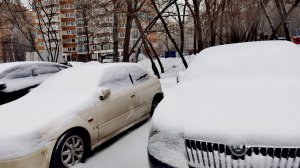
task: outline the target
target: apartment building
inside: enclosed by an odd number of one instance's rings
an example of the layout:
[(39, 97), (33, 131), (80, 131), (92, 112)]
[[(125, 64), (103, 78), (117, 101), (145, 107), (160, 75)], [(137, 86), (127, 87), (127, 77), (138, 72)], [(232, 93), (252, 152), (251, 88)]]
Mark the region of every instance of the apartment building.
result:
[(60, 3), (60, 9), (61, 25), (62, 43), (63, 51), (63, 55), (67, 61), (71, 60), (76, 61), (77, 59), (77, 44), (76, 40), (77, 36), (76, 35), (77, 31), (76, 18), (76, 10), (75, 1), (73, 0), (61, 0)]
[(56, 60), (63, 61), (63, 59), (70, 61), (72, 60), (76, 60), (77, 53), (76, 32), (76, 13), (75, 4), (74, 0), (37, 0), (36, 3), (37, 8), (35, 12), (34, 18), (36, 26), (41, 30), (37, 32), (36, 44), (39, 51), (44, 59), (50, 61)]
[[(36, 24), (41, 24), (40, 22), (41, 18), (45, 18), (46, 22), (46, 26), (44, 26), (43, 31), (37, 32), (37, 48), (41, 51), (42, 55), (49, 55), (49, 50), (53, 53), (57, 54), (58, 52), (59, 59), (69, 61), (80, 61), (84, 62), (93, 60), (100, 61), (106, 56), (112, 55), (113, 51), (112, 29), (113, 19), (113, 14), (97, 18), (97, 17), (87, 21), (88, 10), (78, 4), (78, 1), (72, 0), (38, 0), (45, 10), (42, 13), (42, 17), (39, 17), (40, 13), (36, 12), (35, 20)], [(126, 24), (126, 13), (120, 13), (118, 16), (118, 22), (119, 28), (118, 30), (119, 54), (122, 58)], [(139, 32), (134, 23), (131, 34), (131, 40), (130, 45), (132, 46), (139, 37)], [(157, 33), (153, 33), (148, 36), (156, 49), (157, 47)], [(150, 18), (146, 19), (142, 19), (142, 23), (145, 27), (150, 22)]]

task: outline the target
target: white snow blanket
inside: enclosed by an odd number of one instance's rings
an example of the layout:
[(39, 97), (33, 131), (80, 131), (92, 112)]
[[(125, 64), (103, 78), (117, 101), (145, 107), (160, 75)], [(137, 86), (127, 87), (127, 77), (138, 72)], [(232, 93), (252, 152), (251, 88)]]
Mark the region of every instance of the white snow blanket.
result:
[(262, 42), (227, 45), (207, 49), (196, 56), (186, 73), (183, 79), (172, 93), (168, 95), (158, 107), (153, 120), (154, 126), (161, 128), (180, 130), (186, 137), (207, 141), (220, 142), (228, 144), (266, 145), (279, 146), (300, 146), (300, 134), (297, 133), (300, 128), (299, 120), (300, 116), (298, 109), (300, 109), (300, 56), (297, 54), (300, 50), (296, 45), (288, 42), (283, 42), (274, 41), (270, 42)]
[(275, 41), (263, 42), (247, 43), (219, 46), (206, 49), (196, 56), (190, 65), (182, 80), (164, 99), (157, 108), (152, 119), (152, 130), (158, 130), (159, 133), (150, 139), (148, 149), (151, 154), (163, 162), (168, 163), (176, 167), (187, 167), (187, 165), (184, 153), (185, 149), (183, 139), (185, 138), (232, 145), (262, 146), (283, 147), (300, 147), (300, 136), (299, 132), (300, 126), (300, 115), (299, 111), (300, 107), (300, 48), (294, 44), (289, 42)]

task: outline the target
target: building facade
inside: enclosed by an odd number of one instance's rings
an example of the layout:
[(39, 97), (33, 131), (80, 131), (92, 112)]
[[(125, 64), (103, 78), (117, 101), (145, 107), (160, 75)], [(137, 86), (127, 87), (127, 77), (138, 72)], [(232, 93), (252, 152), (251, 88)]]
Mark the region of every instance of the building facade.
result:
[[(101, 61), (106, 56), (112, 55), (113, 51), (113, 31), (112, 27), (113, 23), (113, 14), (109, 14), (102, 17), (97, 16), (93, 18), (89, 8), (80, 3), (80, 0), (77, 1), (73, 0), (37, 0), (41, 6), (39, 10), (36, 10), (35, 22), (38, 26), (43, 27), (37, 34), (36, 44), (38, 49), (42, 55), (48, 55), (50, 54), (55, 55), (67, 61), (79, 61), (84, 62), (93, 60), (96, 61)], [(123, 48), (125, 35), (127, 13), (118, 13), (118, 31), (119, 55), (121, 60), (123, 53)], [(139, 37), (139, 32), (134, 23), (131, 30), (130, 47), (134, 44)], [(151, 33), (148, 37), (153, 44), (154, 48), (158, 48), (157, 41), (157, 33)], [(145, 27), (150, 22), (151, 18), (142, 19), (142, 23)], [(45, 21), (40, 22), (43, 17)], [(50, 50), (53, 53), (49, 53)]]

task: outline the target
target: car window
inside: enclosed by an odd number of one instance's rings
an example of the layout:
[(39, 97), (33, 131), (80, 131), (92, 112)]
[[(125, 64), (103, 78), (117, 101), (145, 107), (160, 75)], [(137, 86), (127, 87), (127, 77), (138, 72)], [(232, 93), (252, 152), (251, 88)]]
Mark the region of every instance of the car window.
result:
[(34, 67), (33, 70), (33, 74), (43, 74), (56, 73), (60, 71), (59, 67), (56, 65), (38, 65)]
[(68, 68), (64, 66), (58, 66), (58, 67), (60, 71)]
[(112, 94), (116, 94), (127, 90), (133, 86), (130, 79), (128, 71), (123, 67), (115, 67), (107, 69), (102, 78), (100, 84), (101, 87), (109, 88), (110, 89)]
[(27, 77), (32, 75), (32, 71), (31, 68), (27, 67), (19, 67), (17, 68), (16, 68), (12, 70), (1, 75), (3, 77), (0, 77), (1, 78), (13, 79), (18, 78), (22, 78)]
[(128, 67), (128, 70), (131, 76), (134, 83), (135, 84), (140, 84), (145, 82), (149, 80), (150, 78), (149, 73), (145, 70), (144, 69), (137, 66), (132, 66)]

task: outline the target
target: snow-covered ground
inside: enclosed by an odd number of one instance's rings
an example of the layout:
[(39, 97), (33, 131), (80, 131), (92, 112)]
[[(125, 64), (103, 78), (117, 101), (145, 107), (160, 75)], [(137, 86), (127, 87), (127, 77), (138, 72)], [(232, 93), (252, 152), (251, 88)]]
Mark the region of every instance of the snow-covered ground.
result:
[[(86, 163), (75, 166), (77, 168), (98, 168), (105, 165), (105, 168), (120, 168), (118, 167), (127, 168), (145, 168), (149, 167), (148, 162), (147, 149), (148, 137), (150, 129), (151, 123), (151, 119), (148, 120), (140, 124), (129, 130), (105, 144), (96, 149), (93, 153), (91, 157), (86, 160)], [(177, 58), (173, 58), (165, 59), (161, 59), (162, 63), (165, 67), (166, 73), (162, 75), (163, 79), (160, 79), (164, 93), (168, 95), (168, 90), (176, 85), (176, 73), (184, 69), (181, 59)], [(140, 64), (150, 70), (151, 63), (147, 60), (143, 60)], [(192, 59), (192, 57), (187, 57), (188, 64)]]

